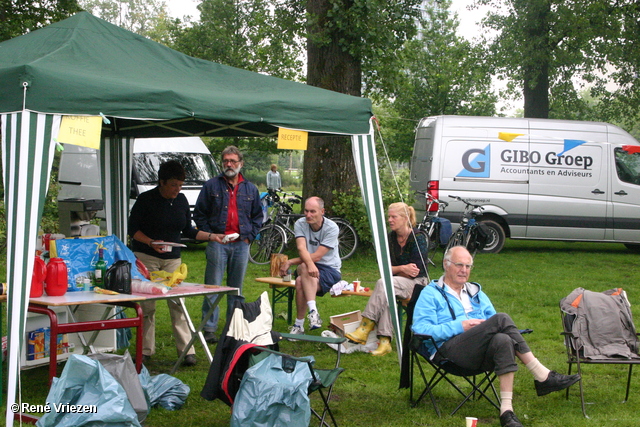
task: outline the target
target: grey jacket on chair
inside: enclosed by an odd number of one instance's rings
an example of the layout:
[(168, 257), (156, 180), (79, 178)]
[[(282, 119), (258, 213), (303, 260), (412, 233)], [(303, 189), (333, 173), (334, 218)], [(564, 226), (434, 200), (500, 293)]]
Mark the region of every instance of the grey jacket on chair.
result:
[(565, 329), (572, 332), (573, 336), (572, 341), (573, 347), (585, 357), (592, 359), (605, 359), (613, 357), (630, 358), (638, 358), (638, 342), (629, 303), (625, 293), (620, 287), (601, 292), (594, 292), (581, 288), (577, 288), (560, 301), (560, 309), (569, 315), (564, 318), (574, 321), (571, 325), (565, 325)]

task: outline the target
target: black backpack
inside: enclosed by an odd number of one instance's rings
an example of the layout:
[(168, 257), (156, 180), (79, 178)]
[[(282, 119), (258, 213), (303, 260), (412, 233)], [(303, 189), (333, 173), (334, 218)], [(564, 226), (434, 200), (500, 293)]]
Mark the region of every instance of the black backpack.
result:
[(131, 262), (124, 260), (118, 260), (107, 269), (104, 281), (106, 289), (120, 293), (131, 294)]

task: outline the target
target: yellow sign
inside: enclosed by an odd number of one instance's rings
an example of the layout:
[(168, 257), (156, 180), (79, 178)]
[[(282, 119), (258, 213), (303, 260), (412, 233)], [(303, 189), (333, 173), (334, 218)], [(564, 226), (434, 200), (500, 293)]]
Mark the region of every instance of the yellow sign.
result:
[(304, 131), (300, 131), (283, 128), (279, 128), (278, 135), (278, 142), (277, 149), (284, 149), (307, 150), (308, 132)]
[(499, 139), (501, 139), (507, 142), (511, 142), (514, 139), (519, 136), (523, 136), (524, 134), (513, 133), (505, 132), (499, 132), (499, 136), (498, 134)]
[(100, 149), (100, 140), (102, 121), (101, 116), (72, 116), (64, 115), (62, 119), (58, 136), (57, 141), (61, 143), (66, 143), (96, 149)]

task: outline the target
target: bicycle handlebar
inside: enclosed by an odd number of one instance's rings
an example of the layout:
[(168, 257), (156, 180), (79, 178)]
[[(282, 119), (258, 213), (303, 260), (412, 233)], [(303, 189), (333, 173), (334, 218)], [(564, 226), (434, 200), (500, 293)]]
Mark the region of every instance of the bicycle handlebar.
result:
[(448, 195), (448, 197), (455, 199), (464, 203), (467, 205), (467, 208), (471, 207), (475, 209), (484, 210), (484, 207), (481, 205), (477, 205), (470, 203), (467, 201), (458, 196), (452, 195)]
[(424, 195), (427, 200), (442, 205), (446, 208), (448, 206), (448, 202), (440, 200), (435, 197), (429, 193), (425, 190), (425, 191), (416, 190), (415, 193)]

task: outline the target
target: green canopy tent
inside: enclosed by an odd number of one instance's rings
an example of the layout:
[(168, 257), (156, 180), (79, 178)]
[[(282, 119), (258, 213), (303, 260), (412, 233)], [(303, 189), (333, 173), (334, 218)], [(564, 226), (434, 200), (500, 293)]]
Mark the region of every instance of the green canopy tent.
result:
[[(394, 300), (385, 224), (371, 120), (372, 116), (370, 100), (346, 95), (190, 57), (97, 18), (83, 11), (70, 18), (0, 44), (0, 105), (7, 228), (7, 270), (9, 318), (9, 375), (7, 405), (15, 401), (19, 363), (38, 226), (41, 218), (61, 117), (65, 115), (102, 115), (101, 164), (108, 231), (123, 239), (126, 235), (132, 145), (135, 137), (210, 136), (276, 136), (279, 127), (308, 131), (313, 135), (351, 135), (357, 171), (374, 236), (378, 261), (384, 279), (396, 328), (398, 323)], [(13, 414), (7, 413), (8, 424)]]

